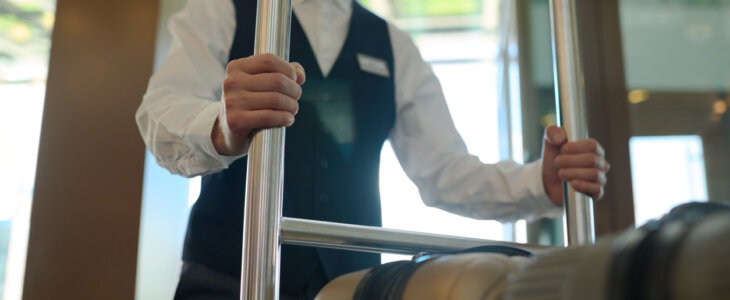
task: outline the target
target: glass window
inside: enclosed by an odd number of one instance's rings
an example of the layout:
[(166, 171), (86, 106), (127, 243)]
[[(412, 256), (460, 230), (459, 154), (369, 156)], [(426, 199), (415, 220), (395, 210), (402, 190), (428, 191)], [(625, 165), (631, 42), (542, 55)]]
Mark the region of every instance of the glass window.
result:
[(45, 91), (51, 31), (54, 23), (55, 0), (9, 0), (0, 2), (0, 138), (3, 142), (0, 152), (0, 165), (3, 169), (0, 173), (0, 294), (3, 299), (21, 299), (30, 211), (35, 174), (39, 138)]
[(686, 201), (730, 201), (730, 118), (727, 109), (730, 99), (730, 2), (718, 0), (697, 1), (687, 0), (621, 0), (619, 4), (626, 78), (632, 135), (630, 145), (637, 225), (660, 216), (674, 206)]
[[(363, 2), (377, 13), (411, 34), (425, 60), (430, 63), (442, 86), (452, 118), (470, 153), (477, 155), (484, 163), (494, 163), (500, 160), (500, 147), (508, 147), (500, 144), (500, 129), (498, 104), (499, 78), (501, 72), (499, 58), (499, 37), (497, 32), (499, 1), (447, 0), (412, 1), (407, 0), (371, 0)], [(501, 224), (495, 221), (480, 221), (458, 216), (423, 204), (416, 187), (407, 177), (400, 167), (390, 145), (385, 144), (381, 157), (380, 187), (384, 227), (472, 237), (499, 240), (503, 240), (503, 229)], [(389, 261), (403, 258), (395, 255), (383, 255), (383, 261)]]
[(703, 156), (702, 140), (700, 136), (691, 135), (689, 136), (659, 136), (633, 137), (630, 141), (631, 166), (634, 198), (637, 200), (635, 204), (635, 212), (636, 224), (640, 226), (646, 222), (667, 212), (673, 207), (679, 204), (690, 201), (707, 201), (707, 182), (705, 176), (705, 166)]

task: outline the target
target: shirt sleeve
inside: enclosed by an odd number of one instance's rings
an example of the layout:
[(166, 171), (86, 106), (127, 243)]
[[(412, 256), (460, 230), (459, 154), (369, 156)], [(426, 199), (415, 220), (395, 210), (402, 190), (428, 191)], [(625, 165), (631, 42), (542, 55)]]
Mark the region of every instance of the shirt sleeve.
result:
[(417, 48), (408, 34), (390, 25), (390, 31), (395, 63), (396, 109), (396, 122), (390, 136), (391, 144), (398, 159), (405, 172), (416, 185), (425, 204), (467, 217), (481, 219), (493, 219), (501, 221), (512, 221), (523, 218), (530, 219), (558, 215), (562, 211), (550, 201), (544, 190), (542, 178), (541, 160), (523, 166), (511, 161), (503, 161), (496, 164), (484, 164), (476, 157), (469, 154), (466, 146), (454, 126), (438, 80), (429, 65), (423, 61)]
[(182, 10), (170, 19), (169, 26), (173, 39), (169, 53), (150, 80), (148, 88), (136, 115), (137, 123), (142, 137), (159, 164), (173, 173), (190, 177), (215, 172), (228, 167), (237, 157), (228, 157), (219, 155), (212, 144), (211, 133), (221, 108), (220, 101), (224, 76), (235, 28), (235, 12), (231, 0), (190, 0)]

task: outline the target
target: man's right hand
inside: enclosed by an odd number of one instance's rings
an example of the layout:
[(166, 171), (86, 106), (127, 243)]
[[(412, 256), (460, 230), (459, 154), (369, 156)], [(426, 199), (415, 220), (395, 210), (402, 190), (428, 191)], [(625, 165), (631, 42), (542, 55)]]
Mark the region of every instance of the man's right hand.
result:
[(291, 126), (294, 122), (295, 116), (298, 111), (298, 101), (302, 93), (300, 85), (305, 82), (305, 73), (301, 65), (297, 63), (288, 63), (282, 59), (272, 54), (260, 54), (245, 58), (234, 60), (229, 63), (226, 70), (226, 75), (223, 85), (223, 100), (221, 104), (221, 110), (213, 128), (211, 135), (212, 142), (219, 154), (229, 156), (241, 155), (247, 152), (251, 134), (259, 129), (271, 127)]

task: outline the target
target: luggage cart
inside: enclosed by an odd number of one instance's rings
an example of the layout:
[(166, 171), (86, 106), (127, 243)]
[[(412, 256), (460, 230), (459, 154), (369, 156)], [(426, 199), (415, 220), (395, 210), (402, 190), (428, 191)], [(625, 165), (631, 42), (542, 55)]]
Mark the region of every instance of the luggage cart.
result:
[[(289, 244), (384, 253), (415, 254), (426, 251), (449, 251), (484, 245), (506, 245), (534, 251), (546, 248), (542, 246), (448, 236), (363, 226), (287, 218), (282, 218), (285, 128), (272, 128), (259, 131), (252, 138), (248, 156), (246, 196), (244, 211), (242, 267), (240, 299), (278, 299), (280, 245)], [(558, 122), (567, 133), (569, 140), (579, 140), (588, 136), (585, 126), (584, 93), (576, 27), (575, 0), (551, 0), (552, 46), (556, 77), (556, 103), (559, 107)], [(289, 43), (292, 0), (258, 0), (254, 54), (272, 53), (288, 61), (289, 57)], [(594, 243), (593, 209), (591, 199), (565, 184), (565, 200), (568, 246)]]

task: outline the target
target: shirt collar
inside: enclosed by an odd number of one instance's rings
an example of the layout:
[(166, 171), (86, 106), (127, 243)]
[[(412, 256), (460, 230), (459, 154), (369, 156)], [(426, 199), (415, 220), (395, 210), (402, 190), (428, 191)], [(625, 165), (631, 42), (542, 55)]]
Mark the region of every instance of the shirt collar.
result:
[(344, 12), (346, 12), (351, 11), (352, 7), (352, 0), (294, 0), (294, 3), (297, 4), (302, 3), (306, 3), (316, 1), (335, 2), (336, 6)]

